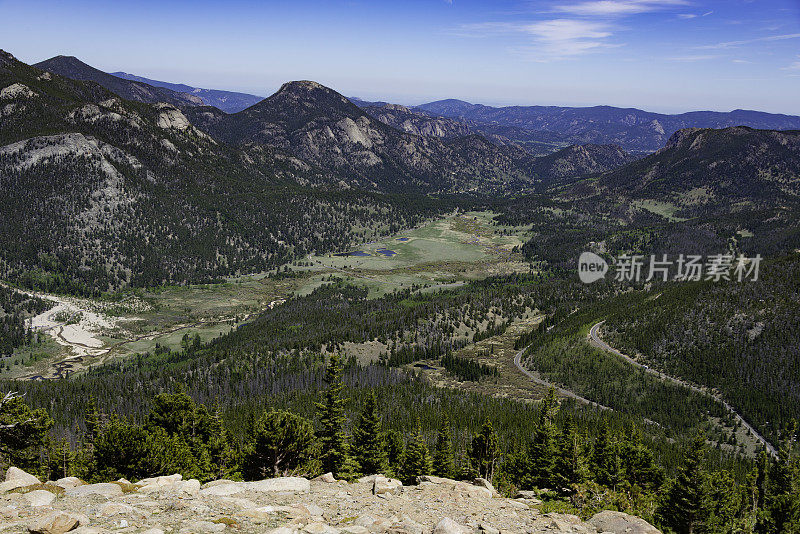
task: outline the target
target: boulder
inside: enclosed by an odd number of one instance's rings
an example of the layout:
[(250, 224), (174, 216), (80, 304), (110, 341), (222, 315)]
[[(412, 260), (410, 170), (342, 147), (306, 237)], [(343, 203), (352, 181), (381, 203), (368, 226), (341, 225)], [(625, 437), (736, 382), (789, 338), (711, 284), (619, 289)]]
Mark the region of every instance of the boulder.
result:
[(498, 495), (498, 493), (495, 489), (493, 485), (488, 480), (484, 478), (478, 477), (473, 480), (473, 484), (479, 487), (485, 488), (490, 491), (490, 493), (494, 496)]
[(355, 518), (354, 525), (364, 527), (371, 532), (382, 533), (387, 531), (392, 527), (392, 522), (384, 518), (377, 517), (367, 514), (365, 514)]
[(81, 515), (59, 511), (55, 511), (36, 519), (28, 525), (28, 530), (33, 534), (63, 534), (72, 530), (81, 525), (88, 525), (88, 519)]
[(139, 481), (135, 484), (137, 487), (154, 486), (161, 487), (173, 485), (173, 484), (182, 480), (182, 475), (178, 474), (173, 475), (154, 477), (150, 478), (146, 478)]
[(56, 496), (54, 493), (46, 490), (36, 490), (28, 492), (23, 496), (28, 505), (32, 507), (48, 506), (55, 500)]
[(68, 489), (76, 487), (84, 484), (83, 481), (76, 477), (65, 477), (55, 481), (53, 484), (64, 489)]
[(330, 526), (324, 523), (318, 522), (314, 522), (309, 524), (304, 527), (303, 532), (310, 534), (339, 534), (339, 529)]
[(12, 466), (8, 468), (4, 482), (0, 483), (0, 493), (4, 493), (19, 488), (39, 484), (41, 483), (38, 478), (18, 468)]
[(118, 484), (112, 483), (98, 483), (96, 484), (91, 484), (83, 485), (72, 488), (66, 489), (66, 496), (75, 498), (76, 497), (84, 497), (92, 495), (97, 495), (109, 498), (117, 497), (123, 495), (122, 487)]
[(301, 477), (280, 477), (278, 478), (269, 479), (258, 481), (245, 483), (245, 489), (250, 491), (265, 492), (298, 493), (306, 493), (310, 492), (310, 484), (309, 480)]
[(117, 515), (124, 515), (128, 517), (134, 517), (142, 519), (146, 518), (147, 514), (127, 504), (115, 502), (107, 502), (100, 506), (97, 513), (97, 517), (111, 517)]
[(190, 534), (207, 533), (217, 533), (222, 532), (228, 527), (223, 523), (216, 523), (209, 521), (200, 520), (189, 522), (181, 526), (180, 533)]
[(459, 482), (451, 479), (429, 475), (421, 475), (423, 476), (418, 476), (416, 480), (418, 484), (424, 482), (436, 484), (450, 484), (454, 485)]
[(336, 479), (335, 478), (331, 472), (328, 472), (313, 479), (311, 480), (327, 483), (335, 483)]
[(204, 489), (209, 488), (216, 486), (230, 484), (235, 483), (237, 482), (232, 480), (226, 479), (217, 479), (219, 480), (210, 481), (202, 485), (203, 490)]
[(228, 496), (245, 491), (244, 483), (236, 482), (229, 482), (210, 486), (206, 485), (200, 492), (201, 495), (206, 496)]
[(650, 524), (641, 518), (620, 512), (614, 511), (604, 511), (595, 515), (586, 522), (592, 525), (599, 532), (607, 532), (615, 534), (661, 534), (661, 531)]
[(470, 534), (472, 531), (468, 528), (461, 525), (449, 518), (445, 517), (437, 524), (433, 531), (433, 534)]
[(427, 531), (423, 525), (406, 515), (402, 516), (397, 525), (400, 527), (401, 531), (410, 534), (422, 534)]
[(398, 480), (389, 478), (382, 476), (376, 476), (373, 481), (373, 495), (394, 494), (399, 494), (402, 490), (403, 484)]

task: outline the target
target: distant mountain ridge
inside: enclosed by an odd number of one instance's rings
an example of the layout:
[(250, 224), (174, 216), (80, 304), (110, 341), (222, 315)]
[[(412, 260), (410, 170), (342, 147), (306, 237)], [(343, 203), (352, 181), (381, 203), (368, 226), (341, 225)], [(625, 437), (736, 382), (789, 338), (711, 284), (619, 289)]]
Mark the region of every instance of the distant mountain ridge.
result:
[(147, 83), (122, 79), (95, 68), (81, 61), (73, 56), (56, 56), (47, 60), (31, 65), (37, 68), (75, 80), (95, 82), (125, 99), (147, 103), (163, 102), (177, 106), (196, 106), (204, 104), (201, 98), (192, 94), (175, 91), (167, 88), (154, 86)]
[(718, 211), (732, 207), (765, 208), (800, 205), (800, 131), (783, 131), (759, 130), (746, 127), (733, 127), (722, 129), (683, 129), (673, 134), (665, 147), (653, 154), (607, 173), (590, 185), (605, 194), (624, 196), (634, 199), (652, 199), (671, 203), (681, 208), (686, 216), (696, 216), (710, 210)]
[(223, 117), (208, 113), (199, 114), (198, 121), (213, 137), (235, 146), (261, 145), (287, 151), (299, 158), (341, 176), (346, 176), (349, 182), (358, 187), (386, 192), (454, 193), (471, 191), (482, 193), (519, 190), (531, 186), (536, 178), (530, 170), (532, 157), (517, 147), (499, 147), (476, 135), (447, 138), (413, 134), (395, 128), (373, 117), (334, 90), (312, 81), (287, 82), (274, 94), (244, 111)]
[(659, 114), (632, 108), (619, 108), (608, 106), (584, 107), (524, 106), (493, 107), (452, 99), (448, 99), (420, 105), (414, 109), (441, 116), (475, 123), (481, 129), (517, 129), (509, 137), (515, 141), (578, 144), (618, 144), (628, 151), (639, 152), (652, 152), (662, 148), (672, 134), (683, 128), (724, 128), (736, 126), (745, 126), (759, 129), (780, 130), (800, 129), (800, 117), (745, 110), (736, 110), (729, 112), (696, 111), (674, 115)]
[(123, 79), (145, 83), (153, 86), (166, 88), (177, 92), (190, 94), (199, 97), (205, 105), (212, 106), (228, 113), (235, 113), (243, 110), (261, 101), (265, 97), (245, 93), (213, 89), (198, 88), (184, 84), (166, 82), (147, 78), (124, 72), (119, 71), (110, 73), (112, 75)]

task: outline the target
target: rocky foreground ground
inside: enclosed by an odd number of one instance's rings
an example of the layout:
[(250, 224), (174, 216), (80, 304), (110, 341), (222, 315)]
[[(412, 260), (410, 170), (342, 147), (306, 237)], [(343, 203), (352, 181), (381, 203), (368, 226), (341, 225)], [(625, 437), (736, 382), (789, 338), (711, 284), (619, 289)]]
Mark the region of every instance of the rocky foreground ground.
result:
[(658, 530), (640, 518), (617, 512), (601, 512), (585, 522), (573, 515), (539, 512), (539, 502), (525, 491), (516, 499), (501, 498), (487, 481), (462, 482), (434, 477), (421, 477), (416, 486), (403, 486), (399, 481), (376, 475), (365, 477), (354, 483), (336, 480), (329, 474), (313, 480), (297, 477), (276, 478), (253, 482), (215, 481), (204, 484), (175, 475), (142, 480), (134, 484), (124, 480), (109, 483), (87, 484), (73, 477), (43, 483), (30, 474), (12, 467), (0, 485), (0, 533), (83, 534), (110, 532), (158, 534), (219, 533), (322, 534), (369, 534), (374, 533), (413, 534), (512, 533), (659, 534)]

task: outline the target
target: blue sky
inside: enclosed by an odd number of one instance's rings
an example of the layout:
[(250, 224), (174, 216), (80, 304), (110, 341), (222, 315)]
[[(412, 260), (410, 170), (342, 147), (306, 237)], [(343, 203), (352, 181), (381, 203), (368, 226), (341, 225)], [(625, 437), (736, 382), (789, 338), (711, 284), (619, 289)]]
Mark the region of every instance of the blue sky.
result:
[(483, 1), (470, 0), (340, 1), (303, 0), (264, 2), (233, 0), (226, 2), (84, 1), (0, 0), (0, 46), (28, 63), (60, 54), (73, 55), (105, 71), (121, 70), (148, 77), (206, 87), (270, 94), (286, 80), (313, 79), (351, 96), (413, 104), (449, 97), (493, 105), (611, 105), (665, 112), (678, 112), (698, 109), (727, 110), (742, 108), (800, 115), (800, 0), (593, 0)]

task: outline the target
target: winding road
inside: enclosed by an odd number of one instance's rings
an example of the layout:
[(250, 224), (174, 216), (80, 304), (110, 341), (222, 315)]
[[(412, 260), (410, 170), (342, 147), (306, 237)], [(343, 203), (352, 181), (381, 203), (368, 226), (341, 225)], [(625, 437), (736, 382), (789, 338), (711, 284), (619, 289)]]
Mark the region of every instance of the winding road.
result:
[(766, 449), (772, 456), (777, 457), (777, 450), (738, 413), (721, 396), (706, 388), (698, 386), (686, 381), (663, 373), (638, 362), (632, 358), (611, 346), (600, 338), (600, 327), (606, 321), (600, 321), (592, 326), (589, 331), (589, 337), (590, 343), (604, 350), (612, 353), (622, 358), (629, 363), (660, 379), (678, 384), (700, 394), (709, 396), (722, 405), (747, 429), (751, 432), (754, 437), (763, 444)]
[(602, 405), (578, 395), (571, 391), (562, 388), (544, 380), (536, 376), (522, 365), (521, 358), (529, 346), (523, 348), (515, 354), (514, 360), (514, 364), (522, 373), (535, 382), (546, 387), (554, 389), (563, 396), (571, 398), (583, 403), (600, 409), (613, 411), (612, 408)]

